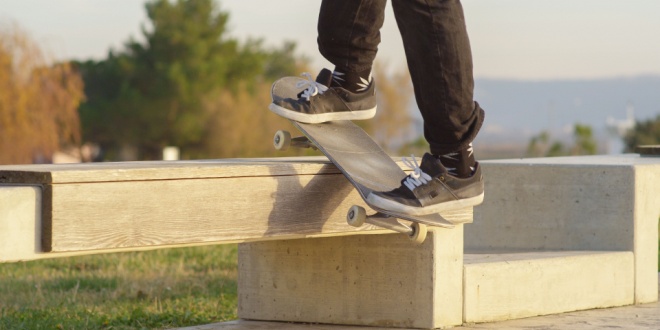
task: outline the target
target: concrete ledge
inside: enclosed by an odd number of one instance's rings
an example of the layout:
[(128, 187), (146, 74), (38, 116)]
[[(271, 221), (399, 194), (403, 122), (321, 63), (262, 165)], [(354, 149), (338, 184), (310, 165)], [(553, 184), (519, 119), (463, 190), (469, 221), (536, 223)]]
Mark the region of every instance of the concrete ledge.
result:
[[(656, 302), (648, 304), (573, 312), (498, 322), (471, 324), (465, 324), (454, 329), (461, 330), (476, 329), (517, 330), (541, 329), (548, 330), (599, 330), (608, 328), (617, 329), (653, 330), (660, 329), (660, 303)], [(202, 325), (183, 328), (179, 330), (243, 330), (264, 329), (281, 330), (370, 330), (387, 329), (376, 327), (341, 326), (310, 324), (237, 320), (228, 322)]]
[(464, 322), (468, 323), (489, 322), (560, 313), (579, 310), (628, 305), (633, 303), (634, 291), (634, 272), (632, 252), (563, 251), (559, 252), (504, 253), (496, 254), (465, 254), (464, 291)]
[(0, 186), (0, 262), (6, 261), (23, 260), (33, 259), (33, 256), (41, 250), (41, 225), (40, 221), (41, 209), (41, 188), (37, 186)]
[(630, 251), (634, 253), (635, 263), (635, 303), (641, 303), (657, 301), (658, 222), (660, 211), (660, 158), (635, 155), (567, 157), (488, 161), (482, 162), (486, 189), (484, 203), (475, 208), (474, 223), (466, 227), (465, 245), (467, 250), (583, 250)]
[[(630, 155), (619, 156), (575, 157), (483, 162), (487, 200), (475, 210), (475, 223), (466, 226), (465, 245), (468, 250), (486, 251), (490, 254), (466, 255), (464, 266), (462, 224), (451, 230), (433, 230), (424, 245), (414, 246), (401, 235), (354, 235), (389, 232), (367, 227), (357, 230), (344, 224), (345, 209), (361, 200), (336, 168), (318, 158), (302, 160), (227, 160), (208, 162), (165, 162), (110, 165), (0, 167), (0, 262), (60, 256), (189, 245), (246, 242), (239, 247), (239, 316), (248, 319), (423, 328), (445, 327), (467, 322), (480, 322), (627, 304), (657, 301), (658, 219), (660, 212), (660, 159)], [(460, 210), (452, 215), (458, 223), (471, 221), (471, 210)]]
[(381, 235), (353, 236), (300, 240), (249, 243), (239, 244), (238, 316), (244, 319), (390, 327), (435, 328), (462, 324), (462, 275), (463, 269), (462, 246), (463, 230), (460, 224), (451, 230), (431, 229), (423, 245), (415, 245), (402, 235)]

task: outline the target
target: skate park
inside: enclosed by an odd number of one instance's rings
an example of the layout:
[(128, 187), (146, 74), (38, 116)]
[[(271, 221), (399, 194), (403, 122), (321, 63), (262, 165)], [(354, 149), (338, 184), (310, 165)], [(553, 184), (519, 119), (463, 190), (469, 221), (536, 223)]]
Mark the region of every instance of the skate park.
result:
[(535, 326), (552, 329), (571, 328), (577, 322), (586, 329), (614, 325), (626, 328), (658, 328), (658, 218), (660, 214), (660, 157), (629, 154), (612, 156), (587, 156), (483, 161), (486, 193), (483, 205), (442, 214), (457, 225), (453, 229), (431, 228), (423, 244), (414, 244), (404, 235), (369, 225), (357, 228), (346, 225), (346, 210), (363, 202), (341, 173), (323, 157), (309, 157), (192, 161), (0, 166), (0, 262), (4, 262), (197, 245), (238, 243), (238, 321), (202, 326), (198, 329), (288, 328), (353, 329), (364, 326), (383, 328), (444, 328), (462, 326), (468, 329)]

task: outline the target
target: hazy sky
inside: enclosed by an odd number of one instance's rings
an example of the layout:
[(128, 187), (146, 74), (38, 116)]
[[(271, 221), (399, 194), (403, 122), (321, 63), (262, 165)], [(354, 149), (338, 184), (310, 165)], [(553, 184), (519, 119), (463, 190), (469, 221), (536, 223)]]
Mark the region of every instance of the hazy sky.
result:
[[(660, 74), (660, 0), (463, 0), (473, 53), (476, 77), (530, 79), (540, 80), (558, 78), (587, 78)], [(140, 25), (146, 22), (142, 0), (0, 0), (0, 29), (13, 20), (32, 33), (33, 37), (50, 49), (59, 58), (103, 58), (110, 47), (117, 49), (131, 36), (140, 38)], [(225, 0), (221, 2), (221, 9), (230, 12), (231, 34), (243, 40), (247, 36), (263, 38), (268, 45), (278, 45), (284, 40), (297, 41), (299, 52), (309, 57), (315, 70), (323, 66), (330, 66), (318, 53), (316, 47), (316, 23), (320, 0)], [(405, 66), (405, 62), (401, 40), (389, 5), (385, 25), (381, 31), (383, 40), (377, 59), (394, 68)]]

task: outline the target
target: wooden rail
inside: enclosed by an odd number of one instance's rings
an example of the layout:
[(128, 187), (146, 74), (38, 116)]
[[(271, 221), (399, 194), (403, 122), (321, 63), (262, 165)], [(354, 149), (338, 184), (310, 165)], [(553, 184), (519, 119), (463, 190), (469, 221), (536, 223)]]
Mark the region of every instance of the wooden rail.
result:
[[(346, 224), (345, 215), (351, 204), (365, 205), (350, 183), (325, 157), (306, 157), (302, 158), (234, 159), (199, 161), (104, 163), (89, 164), (0, 166), (0, 186), (37, 186), (41, 194), (39, 224), (41, 252), (67, 252), (138, 248), (190, 244), (228, 243), (265, 240), (389, 232), (373, 226), (354, 228)], [(448, 220), (458, 223), (471, 222), (472, 208), (444, 214)], [(27, 239), (19, 235), (9, 235), (7, 239), (18, 240)]]

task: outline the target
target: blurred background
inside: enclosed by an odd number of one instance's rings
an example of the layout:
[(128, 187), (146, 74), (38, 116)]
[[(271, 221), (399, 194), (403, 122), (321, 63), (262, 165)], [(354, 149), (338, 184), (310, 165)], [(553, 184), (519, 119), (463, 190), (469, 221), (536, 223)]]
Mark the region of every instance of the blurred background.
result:
[[(0, 164), (262, 157), (301, 155), (310, 151), (293, 150), (283, 154), (272, 149), (271, 140), (276, 129), (293, 129), (287, 122), (268, 111), (270, 84), (279, 77), (310, 71), (314, 76), (322, 67), (333, 67), (317, 53), (316, 42), (316, 23), (320, 1), (224, 0), (168, 1), (0, 0)], [(486, 122), (475, 144), (478, 159), (628, 153), (638, 144), (660, 144), (660, 22), (660, 2), (653, 0), (620, 1), (610, 0), (505, 0), (493, 1), (463, 0), (474, 60), (475, 98), (486, 111)], [(389, 6), (374, 74), (378, 80), (379, 112), (375, 119), (359, 123), (393, 155), (422, 153), (426, 148), (399, 33)]]
[[(293, 150), (283, 153), (273, 150), (271, 139), (277, 129), (294, 129), (287, 121), (269, 112), (271, 82), (281, 77), (333, 67), (317, 53), (316, 24), (320, 0), (0, 0), (0, 164), (11, 164), (264, 157), (303, 155), (312, 151)], [(475, 97), (486, 111), (486, 122), (475, 143), (478, 159), (621, 153), (643, 144), (660, 144), (660, 0), (501, 0), (495, 1), (463, 0), (474, 60)], [(0, 329), (162, 329), (237, 319), (237, 245), (210, 246), (107, 254), (0, 264)], [(379, 111), (375, 119), (359, 123), (393, 155), (421, 154), (427, 149), (398, 31), (390, 7), (387, 12), (374, 74), (377, 80)]]

